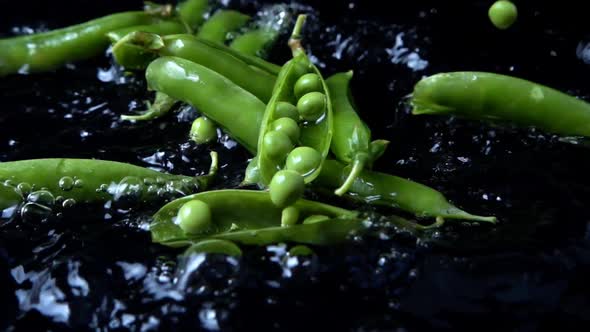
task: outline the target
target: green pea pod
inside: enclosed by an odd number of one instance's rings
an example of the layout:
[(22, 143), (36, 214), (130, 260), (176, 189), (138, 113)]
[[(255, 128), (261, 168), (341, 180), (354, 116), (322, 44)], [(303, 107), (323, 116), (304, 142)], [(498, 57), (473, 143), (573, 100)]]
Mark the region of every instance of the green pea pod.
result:
[(187, 0), (179, 3), (176, 7), (177, 15), (185, 26), (185, 30), (189, 32), (193, 32), (204, 22), (205, 18), (205, 14), (209, 8), (209, 0)]
[[(320, 156), (313, 158), (315, 162), (311, 162), (297, 170), (304, 178), (304, 183), (311, 183), (320, 173), (323, 162), (328, 155), (332, 136), (332, 106), (329, 91), (318, 68), (312, 64), (300, 44), (300, 31), (305, 20), (305, 15), (299, 15), (289, 44), (293, 52), (293, 58), (284, 65), (279, 74), (274, 87), (272, 97), (266, 107), (258, 140), (258, 166), (263, 184), (269, 185), (274, 175), (279, 171), (287, 166), (285, 158), (290, 159), (287, 155), (291, 152), (303, 151), (295, 146), (308, 147), (310, 153), (300, 156), (293, 156), (301, 164), (306, 163), (305, 159), (311, 156)], [(300, 133), (298, 142), (291, 139), (290, 145), (285, 140), (281, 131), (277, 131), (273, 123), (285, 116), (277, 111), (279, 103), (297, 104), (297, 110), (303, 120), (300, 124)], [(312, 74), (320, 83), (311, 91), (298, 98), (295, 93), (297, 81), (306, 74)], [(315, 110), (307, 112), (308, 105)], [(320, 105), (316, 108), (314, 104)], [(307, 100), (311, 101), (306, 105)]]
[(551, 88), (526, 80), (498, 74), (482, 72), (454, 72), (437, 74), (423, 79), (416, 84), (412, 96), (413, 114), (441, 114), (456, 115), (474, 119), (500, 121), (505, 121), (524, 126), (533, 126), (550, 133), (569, 136), (579, 136), (590, 137), (590, 104), (584, 101)]
[(277, 37), (279, 31), (266, 28), (260, 28), (246, 32), (236, 37), (230, 44), (230, 48), (247, 55), (254, 56), (265, 57), (268, 46), (273, 44)]
[(138, 31), (153, 33), (161, 35), (178, 34), (185, 32), (186, 30), (185, 26), (181, 23), (177, 21), (173, 20), (162, 20), (152, 24), (140, 25), (122, 28), (108, 32), (107, 36), (112, 44), (115, 44), (127, 35), (133, 32)]
[[(157, 60), (148, 67), (148, 82), (157, 90), (161, 90), (200, 109), (204, 115), (210, 118), (225, 130), (230, 136), (255, 155), (260, 128), (265, 111), (265, 105), (249, 93), (215, 72), (196, 64), (178, 58), (162, 58)], [(460, 210), (446, 200), (440, 192), (415, 182), (386, 174), (363, 170), (355, 180), (359, 185), (352, 187), (347, 196), (351, 199), (365, 203), (395, 207), (420, 216), (437, 217), (456, 219), (494, 221), (495, 218), (472, 215)], [(316, 182), (319, 187), (336, 189), (348, 175), (343, 164), (334, 160), (327, 160)], [(197, 82), (193, 77), (201, 77), (201, 81)], [(379, 189), (371, 190), (372, 186)]]
[[(157, 171), (129, 164), (111, 161), (87, 159), (35, 159), (0, 163), (0, 181), (10, 185), (15, 188), (28, 188), (28, 191), (47, 190), (55, 197), (61, 196), (65, 199), (71, 199), (78, 203), (105, 202), (120, 194), (132, 193), (139, 202), (147, 201), (159, 191), (178, 191), (178, 194), (190, 194), (207, 187), (212, 180), (217, 170), (217, 153), (211, 152), (212, 163), (209, 175), (194, 177), (162, 173)], [(0, 193), (0, 211), (9, 206), (14, 205), (15, 197), (14, 193), (4, 188)]]
[(161, 6), (156, 10), (127, 12), (114, 14), (80, 24), (43, 33), (4, 39), (0, 39), (0, 76), (18, 73), (25, 74), (53, 70), (69, 62), (87, 59), (102, 53), (108, 45), (109, 39), (105, 36), (108, 32), (122, 28), (153, 23), (164, 17), (171, 16), (170, 6)]
[(225, 42), (229, 33), (237, 30), (245, 25), (250, 20), (249, 16), (233, 10), (218, 10), (203, 24), (197, 35), (200, 38), (214, 42), (221, 43)]
[[(447, 200), (442, 193), (424, 185), (406, 179), (383, 173), (365, 170), (359, 174), (351, 186), (347, 197), (370, 204), (393, 207), (410, 212), (419, 217), (433, 217), (451, 219), (458, 219), (496, 223), (496, 218), (470, 214), (456, 207)], [(347, 169), (340, 163), (334, 160), (327, 160), (322, 171), (322, 175), (318, 178), (317, 185), (327, 188), (333, 188), (339, 186), (343, 178), (346, 178)]]
[(346, 179), (340, 187), (335, 190), (335, 194), (340, 196), (347, 192), (357, 178), (365, 167), (371, 167), (374, 161), (382, 155), (386, 148), (389, 142), (385, 140), (378, 140), (371, 142), (371, 132), (369, 128), (361, 119), (355, 110), (349, 86), (353, 74), (352, 70), (347, 72), (334, 74), (325, 81), (329, 89), (333, 107), (334, 135), (332, 140), (331, 151), (337, 159), (345, 163), (352, 165), (351, 171)]
[[(356, 212), (312, 201), (300, 200), (293, 205), (299, 212), (298, 224), (310, 215), (323, 215), (329, 217), (328, 221), (312, 224), (281, 227), (282, 209), (276, 207), (272, 202), (268, 192), (243, 190), (219, 190), (205, 192), (185, 197), (172, 201), (160, 209), (153, 217), (153, 221), (150, 227), (153, 241), (174, 247), (183, 246), (206, 239), (221, 239), (243, 244), (260, 245), (288, 241), (311, 244), (326, 244), (344, 240), (351, 231), (364, 227)], [(193, 235), (187, 234), (178, 224), (179, 210), (187, 203), (196, 200), (204, 202), (211, 211), (211, 222), (210, 227), (200, 234)]]
[(234, 133), (234, 138), (251, 152), (255, 153), (257, 139), (264, 112), (265, 104), (249, 92), (245, 90), (224, 76), (206, 67), (187, 60), (175, 57), (161, 57), (151, 62), (146, 71), (146, 77), (149, 88), (164, 93), (175, 99), (185, 102), (195, 107), (204, 115), (218, 124), (228, 132)]
[(138, 47), (145, 55), (146, 59), (137, 67), (142, 68), (158, 56), (176, 56), (197, 63), (217, 72), (226, 77), (241, 87), (252, 93), (263, 102), (267, 102), (270, 98), (276, 77), (263, 71), (255, 69), (232, 55), (209, 46), (194, 36), (184, 34), (164, 36), (141, 32), (133, 32), (125, 37), (123, 41), (116, 44), (113, 49), (113, 54), (118, 62), (126, 67), (134, 67), (132, 62), (124, 60), (128, 58), (135, 59), (141, 58), (133, 54), (129, 56), (128, 49), (120, 49), (124, 45), (130, 44)]

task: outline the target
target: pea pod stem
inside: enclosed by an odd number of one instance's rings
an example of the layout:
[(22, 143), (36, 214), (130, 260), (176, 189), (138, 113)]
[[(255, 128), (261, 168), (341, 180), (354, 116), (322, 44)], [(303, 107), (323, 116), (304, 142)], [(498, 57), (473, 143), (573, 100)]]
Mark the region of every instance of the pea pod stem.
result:
[(337, 73), (327, 79), (326, 83), (330, 91), (333, 107), (334, 135), (331, 146), (331, 151), (337, 159), (345, 163), (352, 165), (350, 172), (340, 187), (335, 190), (335, 195), (342, 196), (347, 192), (365, 167), (370, 168), (374, 162), (383, 154), (389, 142), (385, 140), (376, 140), (371, 142), (371, 132), (369, 128), (362, 120), (356, 111), (350, 89), (350, 82), (353, 76), (353, 71), (347, 71), (349, 72)]
[(484, 72), (451, 72), (437, 74), (423, 79), (416, 84), (413, 91), (411, 103), (413, 107), (412, 113), (416, 115), (427, 114), (441, 114), (462, 116), (473, 119), (511, 122), (517, 125), (535, 127), (550, 133), (568, 136), (579, 136), (590, 137), (590, 104), (574, 97), (548, 87), (522, 79), (504, 75)]

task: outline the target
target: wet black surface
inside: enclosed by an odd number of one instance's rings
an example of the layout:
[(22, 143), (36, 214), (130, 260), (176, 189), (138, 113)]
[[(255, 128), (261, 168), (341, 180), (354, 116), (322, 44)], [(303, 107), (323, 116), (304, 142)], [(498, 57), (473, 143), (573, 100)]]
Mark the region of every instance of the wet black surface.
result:
[[(495, 30), (486, 17), (489, 1), (409, 1), (380, 4), (364, 1), (309, 3), (312, 16), (306, 29), (306, 42), (326, 74), (354, 68), (353, 92), (361, 113), (377, 137), (392, 141), (387, 153), (376, 165), (376, 169), (417, 180), (439, 190), (461, 207), (478, 214), (495, 214), (502, 222), (495, 227), (451, 224), (432, 234), (435, 243), (427, 243), (385, 225), (375, 225), (370, 233), (338, 247), (316, 248), (314, 257), (287, 260), (284, 245), (245, 249), (241, 260), (212, 255), (177, 260), (178, 251), (152, 244), (144, 227), (156, 205), (129, 211), (107, 211), (101, 207), (77, 207), (43, 223), (27, 223), (17, 220), (0, 226), (0, 330), (137, 330), (303, 330), (405, 331), (474, 329), (495, 331), (586, 330), (590, 317), (590, 295), (584, 286), (590, 276), (590, 247), (587, 200), (590, 189), (590, 151), (586, 147), (563, 143), (535, 131), (439, 117), (411, 117), (404, 100), (421, 76), (456, 69), (492, 71), (532, 79), (588, 100), (590, 67), (584, 53), (590, 33), (581, 3), (519, 1), (520, 19), (508, 32)], [(195, 110), (186, 109), (154, 122), (134, 124), (118, 121), (119, 115), (139, 107), (147, 95), (141, 76), (121, 77), (106, 56), (48, 74), (0, 78), (2, 109), (0, 116), (0, 161), (48, 157), (79, 157), (118, 160), (180, 174), (193, 174), (208, 169), (208, 150), (218, 150), (223, 165), (217, 187), (236, 187), (249, 156), (244, 150), (227, 143), (197, 147), (186, 138)], [(138, 2), (68, 1), (14, 5), (14, 15), (0, 14), (0, 35), (27, 32), (22, 27), (53, 28), (115, 11), (137, 8)], [(255, 14), (259, 4), (249, 1), (230, 1), (229, 6)], [(277, 63), (286, 60), (287, 48), (278, 46), (271, 56)], [(62, 9), (76, 7), (77, 16), (65, 15)]]

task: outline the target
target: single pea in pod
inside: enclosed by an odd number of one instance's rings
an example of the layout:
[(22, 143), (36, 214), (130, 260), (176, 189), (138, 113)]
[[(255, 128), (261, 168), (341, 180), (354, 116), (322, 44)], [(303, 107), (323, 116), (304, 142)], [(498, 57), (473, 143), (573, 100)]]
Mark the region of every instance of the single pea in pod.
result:
[(275, 174), (269, 186), (270, 197), (273, 203), (277, 206), (283, 208), (289, 206), (302, 197), (305, 185), (304, 184), (303, 176), (296, 172), (288, 170), (281, 170)]
[(211, 226), (212, 220), (211, 211), (207, 203), (199, 200), (192, 200), (187, 202), (178, 210), (177, 223), (182, 230), (191, 235), (200, 234), (207, 232)]
[(320, 164), (322, 162), (320, 153), (316, 150), (310, 147), (297, 147), (291, 151), (287, 157), (286, 164), (286, 169), (294, 171), (304, 176), (315, 170)]
[(287, 117), (283, 117), (276, 120), (272, 123), (272, 130), (282, 132), (286, 134), (289, 138), (294, 145), (298, 142), (300, 135), (300, 129), (297, 123), (292, 119)]
[[(319, 70), (310, 61), (300, 43), (300, 34), (306, 15), (300, 15), (298, 19), (289, 42), (294, 57), (286, 62), (278, 76), (273, 90), (273, 94), (265, 109), (258, 141), (258, 164), (263, 185), (269, 185), (277, 172), (286, 169), (285, 156), (297, 147), (308, 147), (316, 151), (319, 155), (319, 163), (314, 160), (313, 167), (302, 173), (304, 183), (310, 183), (319, 175), (323, 162), (326, 158), (329, 151), (332, 138), (332, 111), (328, 89)], [(286, 152), (287, 144), (281, 145), (280, 156), (277, 150), (268, 140), (277, 132), (285, 132), (294, 144)], [(299, 117), (306, 120), (298, 124), (299, 135), (292, 125), (298, 122)], [(297, 94), (305, 94), (298, 99)], [(293, 122), (284, 119), (291, 118)], [(276, 130), (279, 128), (286, 128), (283, 130)], [(318, 91), (306, 92), (312, 90), (320, 90)], [(293, 139), (298, 136), (298, 140)]]
[(205, 117), (199, 117), (193, 121), (189, 135), (191, 140), (198, 144), (204, 144), (209, 143), (217, 139), (217, 127), (212, 121)]
[(264, 135), (263, 140), (263, 146), (267, 155), (267, 157), (273, 160), (283, 160), (289, 152), (293, 148), (293, 144), (291, 140), (287, 134), (281, 131), (270, 131)]
[(308, 73), (300, 77), (295, 84), (294, 89), (294, 93), (296, 98), (300, 98), (304, 95), (311, 92), (321, 92), (323, 89), (323, 83), (321, 79), (317, 74), (313, 73)]

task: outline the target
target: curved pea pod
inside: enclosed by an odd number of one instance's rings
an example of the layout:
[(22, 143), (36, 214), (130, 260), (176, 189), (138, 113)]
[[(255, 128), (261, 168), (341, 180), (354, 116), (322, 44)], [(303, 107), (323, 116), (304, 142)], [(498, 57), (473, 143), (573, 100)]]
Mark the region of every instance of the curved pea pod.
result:
[(235, 31), (242, 27), (250, 20), (249, 16), (234, 10), (218, 10), (203, 24), (197, 35), (200, 38), (215, 42), (224, 43), (228, 36), (228, 33)]
[(175, 57), (161, 57), (151, 62), (146, 71), (146, 79), (150, 88), (168, 95), (173, 98), (187, 103), (195, 107), (204, 115), (218, 124), (228, 132), (232, 133), (232, 137), (245, 147), (252, 152), (256, 151), (256, 143), (264, 110), (265, 104), (249, 92), (240, 87), (224, 76), (206, 67), (187, 60)]
[[(307, 200), (299, 200), (293, 205), (299, 212), (296, 224), (292, 226), (282, 227), (283, 209), (277, 208), (272, 202), (268, 192), (243, 190), (219, 190), (205, 192), (181, 198), (170, 202), (154, 214), (150, 229), (153, 241), (159, 243), (175, 247), (186, 246), (207, 239), (227, 240), (236, 243), (251, 245), (264, 245), (281, 242), (292, 242), (322, 245), (345, 240), (351, 231), (364, 229), (363, 221), (357, 217), (357, 212)], [(203, 202), (210, 208), (211, 221), (210, 226), (199, 234), (187, 234), (178, 224), (179, 211), (185, 204), (195, 200)], [(323, 215), (329, 218), (321, 222), (310, 224), (300, 224), (308, 217), (314, 215)]]
[(170, 6), (162, 6), (152, 10), (117, 13), (76, 25), (43, 33), (4, 39), (0, 39), (0, 76), (18, 73), (25, 74), (53, 70), (69, 62), (87, 59), (102, 53), (108, 45), (109, 41), (106, 35), (109, 31), (127, 27), (154, 23), (165, 17), (169, 17), (171, 13)]
[[(141, 32), (135, 32), (127, 36), (113, 47), (113, 53), (118, 63), (130, 68), (142, 68), (158, 56), (173, 56), (185, 59), (199, 64), (219, 73), (253, 94), (263, 102), (267, 102), (270, 98), (276, 77), (264, 71), (258, 70), (228, 53), (212, 47), (193, 36), (184, 34), (165, 36)], [(138, 52), (144, 52), (139, 54), (134, 51), (129, 53), (130, 49), (124, 49), (125, 45), (131, 45), (141, 48)]]
[[(351, 199), (371, 204), (397, 208), (412, 213), (419, 217), (431, 217), (447, 219), (458, 219), (496, 223), (496, 217), (473, 215), (458, 208), (449, 202), (442, 193), (419, 183), (384, 173), (364, 170), (353, 182), (347, 195)], [(340, 162), (333, 160), (327, 160), (316, 185), (328, 188), (338, 187), (347, 176), (348, 171)]]
[(350, 173), (341, 186), (335, 190), (335, 194), (340, 196), (347, 192), (365, 167), (371, 167), (374, 161), (380, 157), (384, 152), (389, 142), (385, 140), (376, 140), (371, 143), (371, 132), (369, 128), (361, 119), (356, 112), (350, 91), (350, 81), (353, 75), (352, 71), (334, 74), (325, 81), (330, 91), (333, 111), (333, 137), (331, 145), (331, 151), (337, 159), (345, 163), (352, 165)]
[[(263, 185), (269, 185), (275, 174), (286, 167), (287, 155), (299, 147), (306, 147), (314, 150), (318, 157), (317, 162), (311, 163), (297, 170), (304, 178), (304, 183), (310, 183), (319, 175), (323, 162), (329, 153), (333, 127), (332, 112), (332, 105), (329, 91), (318, 68), (312, 64), (301, 46), (299, 33), (304, 22), (305, 16), (300, 14), (289, 43), (293, 52), (293, 58), (284, 65), (276, 80), (271, 100), (267, 104), (261, 126), (258, 142), (258, 164)], [(280, 132), (273, 124), (284, 116), (280, 111), (280, 107), (288, 104), (295, 105), (300, 117), (299, 127), (300, 131), (299, 139), (295, 141), (291, 138), (291, 147), (286, 143)], [(312, 74), (318, 82), (310, 91), (306, 91), (299, 99), (296, 95), (296, 86), (299, 80), (306, 74)], [(280, 143), (284, 147), (279, 147)]]
[(412, 96), (413, 114), (439, 114), (456, 115), (481, 120), (506, 121), (522, 126), (532, 126), (550, 133), (571, 136), (590, 137), (590, 104), (574, 97), (548, 87), (522, 79), (492, 73), (480, 72), (454, 72), (437, 74), (423, 79), (416, 84)]
[[(169, 174), (129, 164), (112, 161), (87, 159), (35, 159), (0, 163), (0, 180), (11, 187), (24, 196), (30, 192), (40, 190), (49, 191), (55, 198), (60, 197), (79, 203), (104, 202), (123, 196), (142, 202), (148, 201), (160, 194), (184, 195), (193, 193), (207, 187), (213, 179), (217, 169), (217, 153), (212, 153), (212, 163), (209, 175), (195, 177)], [(14, 204), (16, 197), (13, 191), (3, 188), (0, 192), (0, 207), (5, 208)]]

